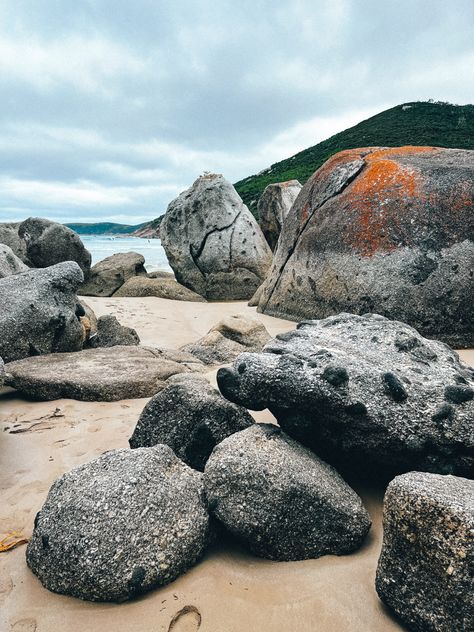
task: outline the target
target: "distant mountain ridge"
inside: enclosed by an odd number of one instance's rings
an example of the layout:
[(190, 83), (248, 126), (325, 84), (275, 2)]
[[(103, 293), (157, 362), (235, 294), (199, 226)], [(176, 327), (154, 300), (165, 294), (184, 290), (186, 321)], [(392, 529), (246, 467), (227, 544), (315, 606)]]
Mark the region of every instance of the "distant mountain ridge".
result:
[(143, 223), (136, 225), (126, 225), (118, 223), (108, 222), (99, 222), (97, 223), (67, 223), (65, 225), (80, 235), (130, 235), (134, 232), (144, 227), (148, 222)]
[(302, 184), (332, 155), (342, 150), (368, 146), (384, 146), (423, 145), (453, 148), (474, 149), (474, 105), (455, 105), (447, 103), (430, 101), (405, 103), (386, 110), (286, 159), (276, 163), (258, 174), (247, 177), (234, 185), (238, 193), (255, 216), (258, 200), (268, 184), (296, 179)]

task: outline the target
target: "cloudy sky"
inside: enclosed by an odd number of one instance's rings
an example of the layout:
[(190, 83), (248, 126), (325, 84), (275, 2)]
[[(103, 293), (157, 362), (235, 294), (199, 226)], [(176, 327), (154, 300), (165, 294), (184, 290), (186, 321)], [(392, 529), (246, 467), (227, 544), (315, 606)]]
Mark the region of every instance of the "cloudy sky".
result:
[(388, 107), (407, 101), (432, 98), (461, 104), (474, 102), (474, 2), (470, 0), (288, 0), (79, 0), (0, 0), (0, 220), (18, 220), (33, 214), (63, 221), (116, 221), (135, 224), (162, 214), (168, 202), (205, 170), (221, 172), (233, 183)]

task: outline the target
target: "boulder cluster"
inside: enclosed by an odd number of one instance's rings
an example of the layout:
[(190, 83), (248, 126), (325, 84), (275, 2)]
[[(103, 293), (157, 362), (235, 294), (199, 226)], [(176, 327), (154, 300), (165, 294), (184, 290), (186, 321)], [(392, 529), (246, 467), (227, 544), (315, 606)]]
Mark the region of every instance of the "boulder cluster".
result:
[[(388, 486), (384, 500), (384, 537), (374, 585), (380, 597), (412, 631), (474, 630), (474, 373), (447, 344), (474, 346), (474, 251), (473, 152), (421, 147), (355, 149), (335, 155), (302, 188), (296, 180), (268, 186), (258, 205), (260, 226), (222, 175), (205, 174), (170, 204), (159, 230), (173, 273), (146, 273), (144, 257), (136, 253), (115, 254), (93, 266), (77, 234), (52, 222), (33, 217), (20, 224), (0, 224), (0, 304), (8, 307), (0, 312), (0, 382), (32, 399), (47, 400), (67, 397), (90, 402), (149, 397), (129, 439), (130, 449), (113, 450), (63, 475), (54, 483), (37, 517), (27, 551), (27, 564), (48, 590), (89, 600), (122, 602), (173, 580), (199, 561), (213, 541), (225, 531), (253, 554), (271, 560), (290, 561), (353, 553), (363, 544), (372, 522), (362, 500), (346, 481), (369, 479)], [(250, 298), (259, 311), (300, 321), (295, 329), (272, 339), (260, 320), (239, 315), (223, 318), (203, 337), (177, 350), (142, 346), (137, 332), (110, 315), (97, 316), (76, 294), (103, 297), (155, 297), (198, 302)], [(256, 423), (248, 410), (270, 410), (278, 424)], [(217, 391), (203, 373), (217, 367)]]

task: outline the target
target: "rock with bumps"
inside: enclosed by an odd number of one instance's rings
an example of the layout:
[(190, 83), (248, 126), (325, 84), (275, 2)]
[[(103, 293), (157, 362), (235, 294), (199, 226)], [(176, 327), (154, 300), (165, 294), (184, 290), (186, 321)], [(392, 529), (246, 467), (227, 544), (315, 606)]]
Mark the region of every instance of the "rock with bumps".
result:
[(65, 262), (43, 269), (35, 269), (0, 279), (0, 305), (5, 306), (0, 312), (0, 354), (6, 362), (37, 355), (80, 350), (82, 348), (83, 336), (83, 329), (76, 315), (76, 291), (83, 279), (83, 274), (76, 262)]
[(86, 296), (107, 297), (111, 296), (129, 279), (136, 276), (142, 276), (146, 277), (146, 271), (144, 266), (145, 258), (140, 254), (133, 252), (117, 253), (106, 258), (94, 265), (91, 269), (89, 276), (87, 280), (80, 289), (80, 294)]
[(202, 555), (210, 537), (210, 519), (204, 503), (202, 475), (183, 464), (166, 445), (146, 449), (109, 451), (95, 460), (80, 466), (61, 476), (52, 486), (45, 503), (35, 519), (35, 527), (27, 549), (27, 564), (48, 590), (92, 601), (125, 601), (151, 589), (168, 583), (189, 569)]
[(442, 343), (425, 339), (406, 324), (375, 315), (342, 314), (317, 321), (302, 321), (296, 330), (279, 335), (258, 354), (241, 354), (231, 369), (220, 369), (217, 376), (220, 390), (228, 399), (252, 409), (270, 409), (285, 432), (312, 448), (325, 459), (347, 469), (358, 468), (391, 475), (415, 469), (472, 476), (474, 472), (474, 437), (472, 431), (474, 412), (474, 370), (463, 363), (455, 352)]
[(247, 351), (261, 351), (266, 343), (272, 338), (263, 324), (257, 319), (238, 314), (226, 317), (213, 326), (205, 336), (195, 342), (184, 345), (181, 349), (192, 354), (207, 365), (216, 365), (229, 362), (236, 358), (240, 353)]
[(31, 217), (19, 224), (18, 233), (26, 245), (26, 254), (33, 267), (44, 268), (65, 261), (75, 261), (79, 266), (87, 279), (91, 264), (91, 255), (84, 245), (78, 234), (64, 225), (43, 218)]
[(474, 629), (474, 481), (458, 477), (416, 472), (412, 472), (395, 478), (388, 487), (384, 501), (384, 527), (383, 544), (376, 575), (376, 588), (381, 600), (395, 612), (410, 630), (448, 632)]
[(195, 469), (203, 470), (206, 462), (214, 447), (229, 435), (244, 429), (253, 424), (253, 420), (247, 410), (224, 399), (220, 393), (210, 385), (205, 377), (188, 374), (182, 374), (169, 378), (165, 387), (148, 402), (141, 414), (129, 443), (132, 448), (147, 447), (162, 443), (170, 446), (179, 458)]
[(209, 300), (237, 300), (250, 298), (265, 277), (271, 262), (271, 251), (256, 221), (231, 184), (224, 179), (222, 175), (210, 174), (199, 177), (190, 188), (170, 203), (160, 227), (161, 240), (170, 264), (174, 271), (177, 281)]
[(258, 210), (259, 224), (266, 239), (272, 251), (274, 251), (277, 245), (283, 222), (302, 188), (302, 186), (296, 179), (285, 182), (270, 184), (266, 187), (261, 196), (258, 203)]
[(162, 277), (149, 277), (137, 276), (129, 279), (118, 289), (114, 296), (129, 297), (144, 297), (151, 296), (168, 299), (195, 302), (206, 302), (204, 298), (200, 295), (177, 282), (174, 278)]
[(428, 338), (437, 338), (457, 348), (474, 346), (474, 320), (471, 315), (474, 297), (474, 151), (425, 147), (351, 149), (341, 152), (332, 157), (308, 180), (286, 219), (274, 260), (259, 301), (259, 312), (295, 320), (306, 318), (322, 318), (342, 312), (362, 313), (373, 312), (410, 324)]
[(135, 329), (121, 325), (115, 316), (111, 315), (100, 316), (97, 322), (97, 331), (89, 340), (90, 346), (94, 348), (99, 347), (110, 347), (120, 345), (131, 346), (140, 344), (140, 339)]
[(194, 356), (179, 351), (140, 346), (120, 346), (87, 349), (73, 353), (59, 353), (23, 359), (6, 365), (7, 383), (32, 399), (49, 400), (68, 398), (84, 401), (114, 401), (133, 398), (150, 397), (165, 387), (167, 378), (175, 374), (202, 370), (203, 366)]
[(347, 554), (359, 548), (370, 527), (370, 519), (359, 497), (343, 480), (336, 471), (310, 451), (287, 436), (276, 426), (268, 424), (255, 424), (247, 429), (232, 435), (216, 446), (206, 465), (204, 476), (205, 488), (210, 510), (231, 532), (242, 540), (257, 555), (274, 560), (296, 560), (314, 558), (327, 554)]
[(19, 258), (17, 257), (9, 246), (0, 243), (0, 279), (9, 276), (21, 273), (29, 270), (28, 266)]

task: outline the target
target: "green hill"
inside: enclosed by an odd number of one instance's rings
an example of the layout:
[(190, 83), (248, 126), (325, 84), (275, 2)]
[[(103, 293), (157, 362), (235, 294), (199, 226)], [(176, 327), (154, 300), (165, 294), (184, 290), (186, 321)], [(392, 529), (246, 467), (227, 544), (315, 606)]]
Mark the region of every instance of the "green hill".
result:
[(466, 105), (462, 106), (432, 101), (406, 103), (384, 111), (289, 158), (274, 164), (259, 174), (248, 177), (238, 182), (234, 186), (251, 211), (255, 214), (258, 200), (263, 191), (268, 184), (296, 179), (303, 184), (325, 161), (338, 151), (366, 146), (386, 146), (423, 145), (456, 148), (474, 149), (474, 105)]
[(98, 223), (69, 223), (65, 225), (80, 235), (125, 235), (130, 234), (146, 225), (148, 222), (136, 225), (125, 225), (117, 223), (107, 222), (102, 222)]

